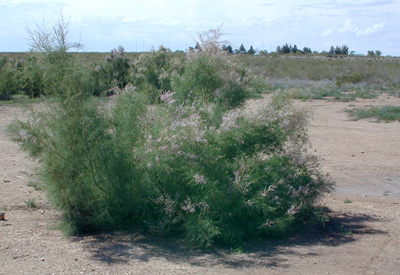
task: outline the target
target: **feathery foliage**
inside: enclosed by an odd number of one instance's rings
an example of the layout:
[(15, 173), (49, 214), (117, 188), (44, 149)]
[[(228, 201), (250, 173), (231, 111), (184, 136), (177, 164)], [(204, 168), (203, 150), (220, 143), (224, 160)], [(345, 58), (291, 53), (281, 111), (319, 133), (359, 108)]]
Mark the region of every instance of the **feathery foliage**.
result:
[(85, 80), (86, 75), (73, 69), (59, 72), (58, 91), (63, 91), (45, 109), (34, 111), (27, 122), (17, 121), (9, 127), (10, 136), (21, 144), (22, 148), (39, 160), (41, 180), (53, 205), (62, 212), (66, 232), (75, 234), (114, 229), (139, 230), (163, 234), (172, 233), (180, 235), (194, 245), (206, 247), (216, 244), (239, 245), (246, 240), (261, 237), (284, 237), (305, 221), (321, 194), (329, 189), (329, 182), (319, 171), (316, 158), (305, 153), (307, 143), (306, 114), (293, 108), (286, 97), (276, 96), (269, 105), (251, 118), (239, 112), (249, 94), (249, 81), (245, 72), (225, 58), (218, 45), (202, 44), (202, 50), (191, 56), (182, 76), (176, 75), (173, 80), (172, 92), (161, 95), (162, 103), (149, 109), (147, 96), (129, 85), (118, 91), (108, 106), (93, 99)]

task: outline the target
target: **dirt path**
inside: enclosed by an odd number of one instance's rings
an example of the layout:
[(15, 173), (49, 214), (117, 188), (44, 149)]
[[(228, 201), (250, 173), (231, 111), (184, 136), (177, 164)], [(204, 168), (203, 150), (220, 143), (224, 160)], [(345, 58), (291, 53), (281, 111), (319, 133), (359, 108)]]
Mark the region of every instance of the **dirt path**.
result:
[[(295, 103), (314, 112), (314, 118), (310, 124), (310, 137), (316, 154), (320, 156), (323, 170), (331, 175), (337, 184), (336, 192), (326, 196), (322, 202), (330, 209), (331, 222), (336, 228), (304, 234), (285, 241), (266, 242), (244, 248), (244, 253), (237, 254), (222, 249), (206, 252), (188, 251), (175, 242), (158, 239), (145, 239), (139, 236), (114, 233), (66, 239), (53, 227), (59, 214), (50, 209), (43, 193), (26, 185), (33, 180), (34, 166), (31, 160), (13, 143), (7, 139), (4, 132), (6, 125), (16, 117), (26, 117), (21, 108), (10, 106), (0, 106), (0, 212), (5, 212), (7, 221), (0, 221), (0, 274), (195, 274), (383, 274), (400, 274), (400, 122), (376, 123), (368, 121), (351, 121), (343, 109), (372, 105), (400, 105), (400, 98), (383, 96), (378, 99), (345, 103), (321, 101)], [(251, 108), (260, 108), (266, 101), (259, 100), (249, 102)], [(25, 202), (34, 198), (38, 208), (30, 210)]]

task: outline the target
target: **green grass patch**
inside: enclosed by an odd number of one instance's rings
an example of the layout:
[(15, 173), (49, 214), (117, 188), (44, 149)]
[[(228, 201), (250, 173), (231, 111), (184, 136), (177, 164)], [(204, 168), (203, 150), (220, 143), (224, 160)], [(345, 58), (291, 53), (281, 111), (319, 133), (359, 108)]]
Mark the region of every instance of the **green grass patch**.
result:
[(370, 89), (358, 87), (349, 87), (341, 89), (326, 87), (311, 87), (298, 87), (300, 88), (293, 87), (286, 90), (290, 97), (294, 99), (307, 100), (330, 100), (346, 102), (350, 101), (354, 101), (358, 98), (363, 99), (372, 99), (377, 97), (379, 95), (375, 92), (372, 92)]
[(31, 181), (29, 182), (28, 182), (27, 186), (34, 188), (34, 190), (39, 191), (43, 190), (42, 189), (38, 183)]
[(400, 119), (400, 106), (386, 106), (382, 107), (371, 107), (367, 109), (358, 109), (346, 110), (353, 118), (353, 120), (358, 120), (363, 119), (374, 118), (379, 121), (399, 121)]
[(35, 198), (31, 199), (27, 200), (29, 201), (25, 201), (26, 206), (29, 208), (34, 209), (32, 208), (37, 208), (37, 204)]

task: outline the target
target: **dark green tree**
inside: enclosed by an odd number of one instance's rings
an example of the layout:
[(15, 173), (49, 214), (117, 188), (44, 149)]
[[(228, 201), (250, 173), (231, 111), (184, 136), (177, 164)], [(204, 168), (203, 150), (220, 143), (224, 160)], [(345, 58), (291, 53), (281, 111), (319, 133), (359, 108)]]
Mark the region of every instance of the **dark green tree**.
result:
[(342, 54), (342, 50), (341, 47), (337, 46), (336, 45), (334, 53), (337, 55)]
[(293, 53), (297, 53), (298, 52), (298, 48), (297, 48), (296, 44), (292, 47), (291, 52)]
[(196, 51), (201, 51), (202, 49), (199, 42), (197, 42), (194, 48)]
[(225, 43), (222, 47), (222, 50), (230, 54), (233, 53), (233, 49), (231, 45), (226, 45)]
[(348, 55), (349, 53), (349, 49), (347, 45), (342, 45), (341, 47), (337, 45), (336, 47), (332, 46), (331, 47), (329, 53), (329, 54), (342, 55)]
[(248, 54), (253, 55), (256, 53), (256, 52), (253, 47), (252, 45), (251, 45), (249, 50), (247, 52)]
[(282, 46), (282, 52), (283, 54), (287, 54), (291, 52), (292, 47), (291, 45), (289, 46), (286, 42), (286, 44)]
[(346, 55), (350, 54), (349, 53), (349, 47), (346, 45), (342, 45), (341, 50), (341, 54)]
[(303, 52), (304, 54), (308, 54), (312, 53), (312, 50), (310, 48), (306, 47), (303, 48)]

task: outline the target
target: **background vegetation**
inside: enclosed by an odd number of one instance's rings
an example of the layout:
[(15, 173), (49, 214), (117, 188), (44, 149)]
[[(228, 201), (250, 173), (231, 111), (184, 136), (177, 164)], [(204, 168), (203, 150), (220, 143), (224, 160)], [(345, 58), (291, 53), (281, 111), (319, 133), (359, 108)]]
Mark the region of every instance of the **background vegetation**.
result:
[(346, 110), (353, 118), (355, 120), (372, 118), (377, 120), (378, 121), (400, 121), (400, 106), (386, 106), (382, 107), (372, 107), (365, 109), (358, 109)]
[[(273, 92), (279, 89), (283, 91), (289, 90), (294, 98), (307, 99), (354, 100), (354, 98), (369, 98), (383, 92), (397, 96), (400, 84), (400, 58), (391, 57), (359, 56), (285, 55), (275, 55), (271, 54), (258, 56), (250, 55), (236, 55), (235, 60), (241, 66), (252, 72), (257, 81), (268, 88), (262, 92)], [(176, 73), (180, 75), (184, 72), (186, 60), (186, 53), (173, 53), (161, 45), (160, 49), (147, 53), (126, 53), (121, 46), (122, 53), (116, 59), (118, 48), (108, 53), (70, 53), (71, 57), (89, 74), (88, 79), (92, 86), (91, 91), (93, 95), (112, 95), (114, 86), (121, 88), (128, 84), (132, 85), (146, 93), (150, 93), (151, 102), (159, 102), (159, 96), (171, 89), (171, 76)], [(43, 77), (46, 66), (44, 62), (44, 55), (36, 52), (29, 53), (0, 53), (0, 94), (2, 99), (11, 99), (17, 95), (24, 95), (30, 97), (38, 97), (46, 94), (46, 84)], [(121, 61), (125, 62), (125, 65), (117, 63)], [(124, 65), (125, 69), (117, 67)]]

